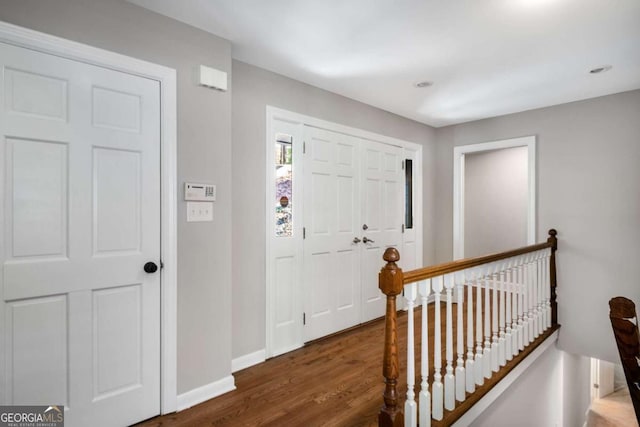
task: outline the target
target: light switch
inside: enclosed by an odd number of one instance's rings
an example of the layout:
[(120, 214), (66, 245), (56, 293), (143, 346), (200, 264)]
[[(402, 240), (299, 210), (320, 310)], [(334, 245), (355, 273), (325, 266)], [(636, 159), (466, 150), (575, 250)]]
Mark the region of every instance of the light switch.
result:
[(187, 202), (187, 222), (206, 222), (213, 221), (213, 203), (209, 202)]

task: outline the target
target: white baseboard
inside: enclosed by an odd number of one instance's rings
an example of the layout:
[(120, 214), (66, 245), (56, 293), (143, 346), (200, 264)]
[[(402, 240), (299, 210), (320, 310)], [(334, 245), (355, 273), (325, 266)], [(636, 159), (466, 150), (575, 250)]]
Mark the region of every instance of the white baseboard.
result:
[(263, 362), (266, 360), (266, 353), (265, 349), (261, 349), (261, 350), (241, 356), (232, 360), (232, 372), (235, 372)]
[(222, 379), (197, 388), (177, 396), (177, 411), (181, 411), (213, 398), (214, 398), (228, 392), (236, 389), (235, 384), (234, 377), (230, 375)]

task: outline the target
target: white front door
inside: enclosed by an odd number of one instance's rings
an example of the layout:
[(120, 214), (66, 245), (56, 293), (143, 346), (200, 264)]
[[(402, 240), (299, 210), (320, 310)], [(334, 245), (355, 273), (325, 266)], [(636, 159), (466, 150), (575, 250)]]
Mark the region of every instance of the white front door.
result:
[(0, 353), (0, 402), (4, 404), (64, 405), (67, 426), (127, 425), (159, 414), (160, 396), (160, 274), (144, 272), (144, 263), (160, 264), (160, 161), (159, 82), (0, 43), (0, 66), (2, 70), (0, 89), (0, 213), (3, 217), (0, 250), (0, 331), (2, 342)]
[(403, 178), (401, 167), (402, 148), (311, 127), (305, 127), (304, 198), (304, 224), (305, 228), (304, 251), (304, 276), (307, 291), (305, 306), (306, 324), (304, 338), (309, 341), (384, 315), (385, 301), (378, 287), (377, 275), (383, 262), (382, 255), (388, 246), (399, 247), (402, 242)]
[(363, 160), (362, 174), (363, 178), (362, 229), (363, 242), (362, 265), (362, 323), (384, 315), (385, 311), (386, 298), (379, 289), (378, 274), (384, 263), (382, 256), (386, 248), (393, 247), (400, 249), (402, 242), (402, 230), (404, 206), (404, 177), (402, 171), (402, 149), (398, 147), (371, 141), (364, 140), (360, 155)]
[(361, 294), (360, 283), (360, 246), (354, 239), (360, 238), (360, 176), (359, 141), (351, 136), (305, 126), (305, 144), (306, 148), (304, 168), (305, 179), (304, 222), (305, 231), (304, 248), (304, 279), (306, 283), (305, 311), (306, 323), (304, 338), (309, 341), (352, 326), (359, 323)]

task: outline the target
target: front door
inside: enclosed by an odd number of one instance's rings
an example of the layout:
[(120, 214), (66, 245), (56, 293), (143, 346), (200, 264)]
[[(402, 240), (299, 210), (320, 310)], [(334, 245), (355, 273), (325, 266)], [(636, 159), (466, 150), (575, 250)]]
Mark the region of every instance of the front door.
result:
[(391, 247), (401, 248), (404, 205), (404, 177), (402, 171), (402, 149), (396, 146), (363, 140), (361, 155), (363, 162), (362, 173), (363, 179), (361, 225), (362, 241), (362, 323), (383, 316), (385, 312), (386, 298), (378, 288), (378, 274), (384, 262), (382, 257), (386, 248)]
[(0, 349), (0, 402), (11, 405), (64, 405), (67, 426), (127, 425), (160, 413), (160, 276), (154, 269), (160, 262), (160, 159), (159, 82), (0, 43), (1, 82), (0, 87), (0, 213), (3, 217), (0, 242), (0, 331), (2, 342)]
[(377, 273), (382, 265), (382, 254), (388, 246), (400, 247), (402, 242), (403, 178), (401, 167), (401, 148), (325, 130), (305, 126), (304, 181), (304, 225), (305, 229), (304, 250), (304, 279), (306, 283), (305, 314), (306, 322), (304, 340), (309, 341), (384, 315), (385, 301), (378, 287)]
[(304, 277), (307, 293), (305, 297), (305, 341), (312, 340), (349, 327), (359, 323), (361, 314), (360, 263), (360, 176), (360, 141), (350, 136), (311, 127), (305, 127), (304, 198)]

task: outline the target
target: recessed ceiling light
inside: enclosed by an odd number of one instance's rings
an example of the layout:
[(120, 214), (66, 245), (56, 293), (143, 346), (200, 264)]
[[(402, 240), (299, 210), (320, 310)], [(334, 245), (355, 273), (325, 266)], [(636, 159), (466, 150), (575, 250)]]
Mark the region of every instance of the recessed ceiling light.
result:
[(597, 74), (605, 72), (610, 70), (613, 67), (610, 65), (605, 65), (597, 67), (596, 67), (590, 70), (589, 73), (593, 74)]
[(428, 81), (421, 81), (414, 84), (414, 86), (418, 88), (424, 88), (432, 86), (435, 83)]

